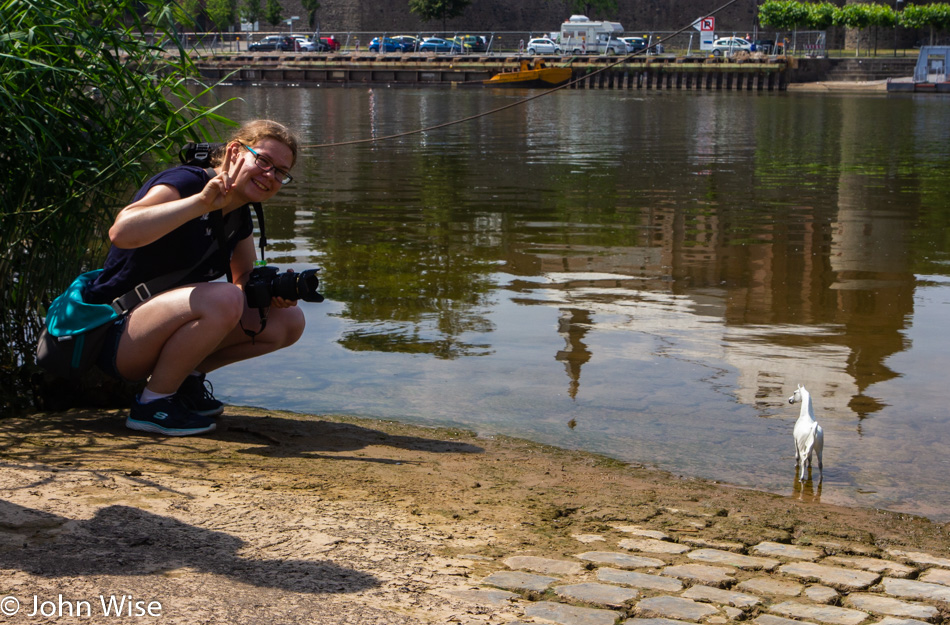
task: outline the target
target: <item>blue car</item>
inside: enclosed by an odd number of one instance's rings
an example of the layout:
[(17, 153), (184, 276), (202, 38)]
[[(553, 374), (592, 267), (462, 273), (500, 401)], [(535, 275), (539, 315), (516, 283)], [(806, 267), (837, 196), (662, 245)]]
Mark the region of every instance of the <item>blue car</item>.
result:
[(379, 37), (375, 37), (371, 41), (368, 48), (370, 52), (379, 52), (381, 51), (385, 53), (392, 52), (403, 52), (404, 50), (403, 46), (400, 42), (388, 37), (384, 37), (381, 44)]
[(461, 46), (459, 43), (439, 38), (434, 37), (425, 40), (419, 45), (418, 50), (421, 52), (445, 52), (454, 53), (461, 52)]
[(420, 42), (420, 41), (417, 37), (409, 35), (399, 35), (393, 37), (393, 40), (400, 44), (402, 47), (404, 52), (415, 52)]

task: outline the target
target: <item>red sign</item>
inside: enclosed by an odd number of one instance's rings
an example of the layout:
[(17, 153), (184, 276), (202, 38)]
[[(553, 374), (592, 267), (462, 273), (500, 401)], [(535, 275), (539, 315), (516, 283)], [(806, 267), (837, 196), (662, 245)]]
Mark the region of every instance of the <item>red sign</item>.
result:
[(700, 31), (715, 31), (715, 17), (707, 17), (700, 20)]

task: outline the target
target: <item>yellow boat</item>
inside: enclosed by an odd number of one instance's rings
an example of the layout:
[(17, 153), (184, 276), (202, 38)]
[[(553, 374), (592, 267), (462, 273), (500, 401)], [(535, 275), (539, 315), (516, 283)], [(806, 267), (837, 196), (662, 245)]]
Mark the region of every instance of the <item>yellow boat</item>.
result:
[(567, 67), (546, 67), (543, 59), (535, 59), (533, 63), (527, 60), (521, 60), (520, 70), (505, 71), (493, 76), (488, 80), (483, 81), (486, 86), (534, 87), (554, 87), (569, 81), (572, 77), (572, 69)]

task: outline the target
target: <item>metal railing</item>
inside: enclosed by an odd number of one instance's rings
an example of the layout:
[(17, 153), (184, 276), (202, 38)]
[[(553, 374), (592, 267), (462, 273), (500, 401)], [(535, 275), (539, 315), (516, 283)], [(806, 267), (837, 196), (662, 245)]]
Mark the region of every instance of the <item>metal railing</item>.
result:
[[(319, 37), (333, 37), (341, 44), (336, 53), (349, 54), (367, 54), (373, 39), (409, 35), (421, 41), (433, 37), (451, 40), (457, 37), (474, 36), (484, 38), (485, 50), (462, 49), (464, 54), (501, 55), (526, 54), (530, 39), (542, 37), (557, 39), (559, 33), (552, 31), (500, 31), (426, 30), (419, 31), (318, 31)], [(782, 54), (794, 56), (854, 56), (854, 50), (828, 49), (825, 31), (758, 32), (736, 31), (721, 31), (716, 33), (716, 38), (736, 36), (760, 43), (758, 51), (769, 55)], [(250, 44), (270, 35), (301, 35), (312, 38), (315, 33), (298, 30), (293, 32), (285, 31), (227, 32), (181, 32), (179, 40), (184, 48), (211, 54), (245, 52)], [(673, 31), (628, 29), (623, 36), (643, 37), (648, 43), (648, 53), (638, 53), (642, 56), (711, 56), (713, 51), (701, 50), (699, 31), (675, 33)], [(167, 48), (177, 47), (166, 40), (154, 40), (154, 44)], [(882, 49), (879, 55), (898, 53)], [(908, 54), (908, 50), (901, 50), (902, 55)]]

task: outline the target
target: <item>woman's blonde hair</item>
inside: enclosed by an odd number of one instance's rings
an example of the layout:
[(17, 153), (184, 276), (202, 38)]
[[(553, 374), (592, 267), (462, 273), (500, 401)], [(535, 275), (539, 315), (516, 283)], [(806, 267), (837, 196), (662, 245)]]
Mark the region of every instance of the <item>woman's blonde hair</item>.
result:
[[(298, 152), (298, 139), (295, 133), (285, 126), (272, 120), (260, 119), (245, 123), (229, 137), (228, 144), (235, 141), (245, 144), (253, 144), (265, 139), (270, 139), (278, 141), (286, 145), (292, 152), (292, 166), (296, 163)], [(212, 160), (214, 166), (218, 165), (223, 161), (224, 151), (222, 148), (213, 155)]]

